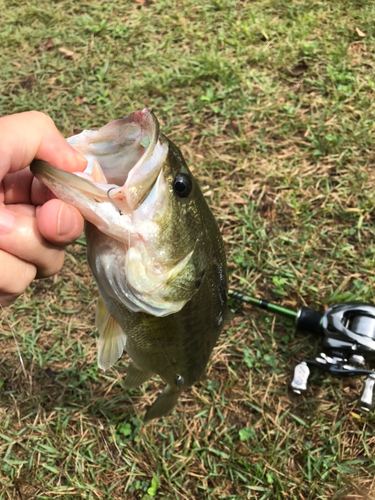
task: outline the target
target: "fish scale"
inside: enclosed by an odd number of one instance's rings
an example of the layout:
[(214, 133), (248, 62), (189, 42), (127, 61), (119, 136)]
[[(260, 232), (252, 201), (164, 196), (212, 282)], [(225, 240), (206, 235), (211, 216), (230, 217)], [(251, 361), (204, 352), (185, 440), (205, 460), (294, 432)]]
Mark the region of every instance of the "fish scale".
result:
[[(136, 313), (131, 312), (123, 303), (108, 295), (100, 285), (100, 277), (96, 274), (97, 266), (93, 263), (95, 256), (89, 251), (89, 263), (108, 311), (118, 322), (128, 339), (125, 350), (138, 366), (146, 368), (154, 374), (158, 374), (165, 382), (172, 383), (176, 374), (183, 376), (185, 382), (183, 387), (188, 387), (202, 378), (210, 355), (222, 328), (223, 313), (225, 309), (227, 289), (226, 282), (226, 268), (220, 269), (225, 258), (224, 251), (219, 239), (211, 241), (213, 258), (208, 268), (197, 292), (182, 310), (172, 315), (160, 318), (142, 312)], [(97, 230), (93, 225), (86, 223), (86, 238), (89, 248), (97, 248), (90, 242), (108, 238)]]
[(202, 378), (214, 346), (223, 327), (227, 296), (227, 268), (223, 241), (217, 224), (179, 149), (160, 132), (157, 120), (152, 111), (142, 110), (106, 125), (97, 131), (86, 131), (69, 139), (70, 143), (90, 161), (85, 179), (69, 172), (62, 172), (41, 161), (34, 161), (31, 167), (32, 172), (53, 191), (57, 197), (76, 206), (86, 219), (85, 229), (88, 261), (100, 293), (97, 309), (96, 324), (100, 334), (98, 345), (98, 365), (106, 370), (115, 363), (125, 348), (131, 359), (124, 382), (127, 388), (137, 387), (157, 373), (167, 385), (146, 414), (145, 421), (157, 418), (171, 411), (182, 391)]

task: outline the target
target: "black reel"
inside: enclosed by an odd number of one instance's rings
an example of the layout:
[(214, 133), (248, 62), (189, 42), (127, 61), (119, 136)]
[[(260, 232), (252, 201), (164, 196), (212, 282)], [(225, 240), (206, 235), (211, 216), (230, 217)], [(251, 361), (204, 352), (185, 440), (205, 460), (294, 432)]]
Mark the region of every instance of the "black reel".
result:
[(305, 359), (295, 367), (294, 376), (291, 386), (295, 393), (300, 393), (306, 390), (311, 367), (316, 367), (335, 376), (367, 376), (362, 394), (359, 402), (362, 409), (370, 411), (375, 409), (374, 395), (375, 383), (375, 371), (366, 368), (366, 363), (375, 360), (375, 307), (365, 304), (339, 304), (329, 308), (323, 316), (310, 309), (302, 308), (298, 313), (296, 319), (296, 325), (298, 329), (315, 334), (319, 333), (323, 334), (322, 345), (322, 353), (313, 360)]

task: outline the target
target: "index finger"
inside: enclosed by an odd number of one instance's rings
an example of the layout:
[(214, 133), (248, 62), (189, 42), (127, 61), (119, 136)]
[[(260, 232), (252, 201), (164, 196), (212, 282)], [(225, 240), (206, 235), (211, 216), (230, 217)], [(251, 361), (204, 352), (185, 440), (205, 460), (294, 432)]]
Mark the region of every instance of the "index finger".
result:
[(65, 140), (56, 127), (52, 119), (43, 113), (35, 111), (21, 113), (7, 116), (0, 118), (0, 180), (8, 173), (12, 173), (22, 169), (29, 165), (33, 159), (41, 159), (60, 169), (79, 172), (85, 169), (87, 162), (83, 156), (72, 148)]

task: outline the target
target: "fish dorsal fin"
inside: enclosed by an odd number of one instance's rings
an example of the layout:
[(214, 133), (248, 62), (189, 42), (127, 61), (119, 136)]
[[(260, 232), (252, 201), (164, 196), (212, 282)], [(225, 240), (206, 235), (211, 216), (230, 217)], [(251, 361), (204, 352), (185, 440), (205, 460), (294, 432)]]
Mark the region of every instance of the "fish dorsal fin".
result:
[(106, 370), (110, 368), (121, 356), (126, 343), (126, 336), (117, 321), (109, 314), (102, 298), (99, 296), (96, 309), (96, 318), (95, 323), (100, 335), (98, 343), (98, 365), (101, 369)]

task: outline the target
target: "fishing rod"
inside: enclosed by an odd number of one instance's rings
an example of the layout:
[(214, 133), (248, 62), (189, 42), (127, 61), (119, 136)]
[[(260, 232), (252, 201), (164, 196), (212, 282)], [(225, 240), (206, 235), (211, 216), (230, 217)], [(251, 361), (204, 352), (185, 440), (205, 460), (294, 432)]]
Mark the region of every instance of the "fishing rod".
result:
[(375, 371), (366, 368), (366, 363), (375, 361), (375, 306), (359, 303), (334, 305), (324, 313), (320, 313), (312, 309), (304, 307), (296, 311), (283, 307), (255, 297), (248, 296), (230, 289), (229, 296), (269, 312), (294, 320), (296, 329), (321, 338), (321, 352), (314, 360), (304, 359), (295, 367), (291, 387), (295, 393), (300, 394), (306, 390), (311, 367), (316, 367), (335, 376), (343, 377), (366, 376), (363, 392), (359, 400), (360, 407), (367, 412), (375, 409)]

